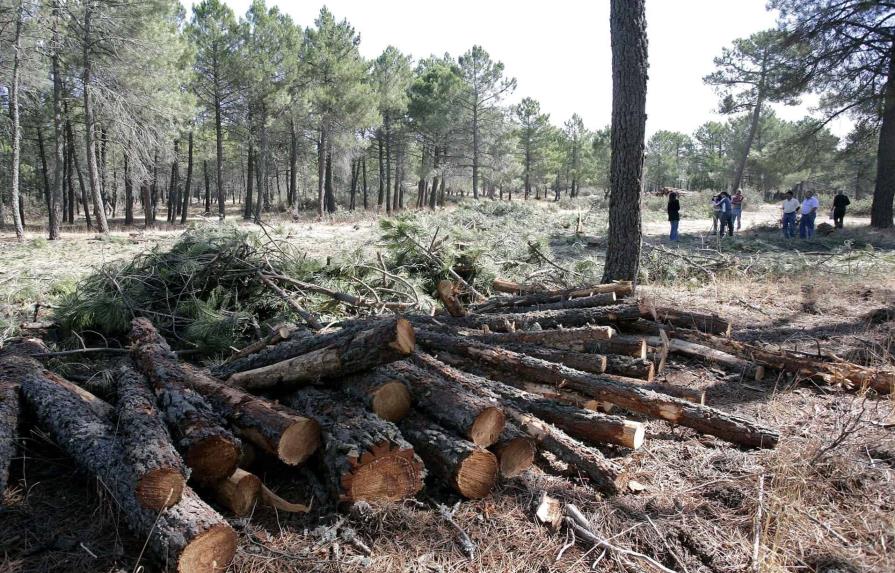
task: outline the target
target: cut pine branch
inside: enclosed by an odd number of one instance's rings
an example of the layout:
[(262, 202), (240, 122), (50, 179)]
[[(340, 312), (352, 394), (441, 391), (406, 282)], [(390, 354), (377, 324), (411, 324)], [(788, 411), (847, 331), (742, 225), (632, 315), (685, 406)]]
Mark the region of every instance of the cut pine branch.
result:
[(147, 539), (147, 546), (155, 557), (163, 563), (173, 564), (176, 571), (183, 573), (221, 573), (227, 568), (236, 551), (236, 534), (224, 519), (201, 500), (189, 487), (184, 487), (179, 503), (161, 511), (142, 507), (136, 495), (137, 488), (133, 478), (134, 469), (125, 463), (126, 455), (110, 424), (99, 418), (87, 405), (83, 399), (66, 388), (32, 372), (22, 379), (22, 392), (25, 399), (33, 408), (38, 422), (61, 448), (82, 468), (97, 478), (111, 493), (121, 514), (131, 530), (141, 538)]
[(495, 347), (472, 342), (465, 338), (426, 331), (422, 331), (417, 334), (420, 344), (433, 352), (441, 350), (464, 356), (496, 368), (514, 372), (548, 384), (559, 384), (601, 401), (610, 402), (626, 410), (690, 427), (702, 433), (714, 435), (725, 440), (745, 446), (768, 448), (774, 447), (779, 439), (779, 433), (750, 419), (640, 388), (603, 375), (596, 375), (574, 370), (564, 366)]
[(187, 384), (187, 376), (171, 349), (146, 318), (136, 318), (132, 323), (130, 338), (132, 345), (131, 355), (136, 366), (147, 378), (156, 395), (159, 408), (164, 412), (166, 421), (173, 432), (176, 446), (183, 456), (185, 462), (192, 471), (192, 477), (203, 483), (211, 483), (227, 478), (235, 471), (240, 453), (240, 442), (225, 426), (223, 418), (215, 412), (207, 400)]
[(464, 439), (455, 437), (442, 428), (423, 418), (419, 414), (413, 413), (401, 421), (402, 432), (424, 460), (428, 469), (448, 482), (459, 494), (471, 499), (478, 499), (487, 496), (495, 485), (500, 465), (495, 455)]
[(341, 394), (331, 393), (311, 388), (304, 388), (287, 397), (286, 403), (302, 414), (316, 420), (321, 426), (324, 446), (322, 456), (330, 490), (336, 499), (346, 502), (361, 501), (398, 501), (415, 495), (423, 486), (424, 469), (412, 446), (403, 438), (397, 427), (360, 407), (346, 402)]
[(139, 472), (135, 492), (136, 497), (141, 506), (148, 509), (159, 510), (174, 505), (180, 501), (188, 477), (188, 472), (183, 461), (171, 442), (170, 435), (157, 409), (155, 396), (145, 379), (127, 364), (122, 364), (116, 372), (116, 408), (118, 436), (128, 464)]

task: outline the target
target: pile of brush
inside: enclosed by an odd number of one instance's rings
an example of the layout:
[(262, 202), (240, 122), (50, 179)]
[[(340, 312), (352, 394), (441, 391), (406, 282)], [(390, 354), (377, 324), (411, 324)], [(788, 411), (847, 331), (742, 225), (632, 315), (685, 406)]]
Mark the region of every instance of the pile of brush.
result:
[(277, 459), (284, 473), (312, 471), (323, 488), (314, 494), (337, 502), (396, 501), (417, 496), (428, 477), (468, 498), (486, 497), (501, 477), (516, 476), (531, 466), (539, 449), (562, 461), (608, 496), (625, 491), (628, 479), (619, 459), (609, 459), (598, 448), (638, 449), (644, 441), (643, 419), (662, 419), (745, 447), (774, 448), (779, 432), (756, 421), (706, 406), (701, 392), (652, 382), (671, 351), (712, 361), (749, 377), (762, 377), (766, 368), (793, 370), (802, 375), (884, 391), (891, 389), (892, 373), (870, 371), (829, 357), (793, 357), (752, 347), (728, 339), (730, 324), (717, 316), (655, 308), (632, 299), (632, 285), (627, 282), (540, 293), (500, 280), (493, 289), (512, 293), (465, 306), (459, 301), (457, 284), (443, 280), (437, 288), (447, 314), (362, 317), (343, 322), (336, 331), (283, 328), (207, 370), (180, 361), (148, 318), (132, 320), (127, 357), (116, 365), (114, 392), (104, 400), (47, 370), (37, 359), (45, 350), (37, 340), (8, 345), (0, 355), (0, 486), (5, 486), (21, 399), (33, 409), (37, 423), (85, 470), (100, 479), (116, 499), (130, 528), (147, 539), (154, 555), (178, 571), (222, 571), (235, 554), (237, 538), (227, 521), (192, 489), (239, 516), (261, 502), (297, 512), (308, 508), (277, 498), (239, 464), (248, 450)]

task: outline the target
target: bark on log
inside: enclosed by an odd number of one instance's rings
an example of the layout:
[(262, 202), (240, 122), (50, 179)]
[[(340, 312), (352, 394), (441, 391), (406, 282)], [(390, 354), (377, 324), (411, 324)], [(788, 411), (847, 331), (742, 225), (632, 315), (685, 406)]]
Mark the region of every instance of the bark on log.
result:
[(451, 430), (480, 447), (488, 447), (498, 440), (505, 424), (505, 417), (497, 400), (490, 400), (475, 393), (455, 382), (418, 367), (408, 361), (399, 361), (383, 368), (387, 375), (404, 383), (410, 388), (415, 407), (439, 424)]
[[(612, 461), (606, 459), (600, 451), (585, 445), (569, 436), (564, 432), (531, 415), (505, 405), (504, 409), (508, 416), (523, 432), (533, 438), (542, 448), (575, 467), (581, 472), (589, 477), (600, 491), (610, 494), (617, 493), (628, 482), (623, 469)], [(473, 384), (477, 388), (487, 389), (489, 383), (486, 379), (456, 369), (425, 353), (415, 353), (414, 358), (415, 362), (461, 384)]]
[[(630, 296), (633, 292), (633, 284), (629, 281), (620, 281), (608, 284), (602, 284), (586, 286), (580, 286), (567, 289), (548, 290), (535, 286), (525, 285), (501, 279), (495, 279), (492, 284), (492, 290), (515, 295), (546, 298), (553, 297), (573, 298), (587, 296), (594, 294), (613, 292), (619, 297)], [(533, 304), (536, 304), (543, 301), (539, 300)], [(549, 300), (545, 302), (554, 302)]]
[[(437, 321), (449, 326), (480, 329), (487, 327), (490, 331), (499, 332), (530, 330), (536, 323), (543, 329), (551, 329), (563, 327), (581, 327), (589, 324), (602, 325), (611, 325), (620, 321), (637, 319), (640, 315), (639, 306), (635, 304), (618, 304), (609, 306), (579, 309), (536, 311), (527, 313), (489, 314), (475, 314), (460, 318), (446, 317), (439, 317)], [(436, 324), (433, 318), (413, 316), (412, 320), (420, 326)]]
[(297, 465), (307, 460), (320, 446), (320, 428), (316, 421), (298, 414), (294, 411), (269, 400), (251, 395), (239, 389), (230, 387), (191, 366), (184, 364), (185, 382), (188, 386), (206, 398), (213, 408), (238, 430), (242, 437), (288, 465)]
[[(764, 367), (719, 350), (695, 343), (675, 338), (670, 338), (667, 350), (674, 353), (696, 358), (725, 367), (743, 375), (748, 379), (762, 380), (764, 376)], [(662, 345), (662, 338), (649, 336), (645, 339), (649, 345)]]
[(20, 413), (19, 391), (18, 384), (8, 380), (4, 374), (2, 365), (0, 365), (0, 500), (8, 482), (10, 463), (15, 454), (16, 446), (17, 427)]
[(189, 473), (171, 441), (170, 435), (157, 409), (155, 396), (151, 391), (146, 380), (125, 363), (116, 371), (116, 390), (117, 396), (116, 409), (119, 440), (124, 451), (126, 463), (133, 468), (137, 478), (135, 496), (143, 508), (158, 510), (172, 506), (180, 501)]
[(550, 348), (544, 348), (529, 344), (501, 344), (503, 348), (551, 362), (561, 363), (571, 368), (587, 372), (600, 374), (607, 371), (607, 357), (599, 354), (590, 354)]
[(391, 318), (387, 319), (365, 320), (352, 321), (342, 328), (333, 332), (296, 337), (292, 336), (286, 341), (211, 369), (211, 374), (216, 378), (227, 379), (235, 373), (252, 370), (278, 363), (325, 348), (332, 346), (340, 346), (351, 340), (362, 331), (368, 331), (391, 326), (395, 331), (399, 329), (397, 325), (399, 319)]
[(584, 351), (586, 343), (600, 341), (611, 341), (615, 335), (614, 328), (607, 326), (591, 326), (579, 328), (506, 332), (485, 334), (480, 331), (468, 330), (459, 331), (466, 336), (470, 336), (488, 344), (502, 345), (509, 344), (530, 344), (580, 352)]
[(208, 506), (188, 486), (184, 489), (179, 503), (161, 511), (142, 508), (135, 495), (133, 469), (125, 463), (125, 454), (111, 426), (96, 415), (81, 398), (64, 387), (42, 376), (31, 374), (22, 379), (22, 395), (34, 409), (39, 423), (45, 428), (56, 443), (84, 469), (99, 479), (112, 495), (130, 529), (141, 538), (147, 538), (148, 547), (159, 561), (182, 573), (223, 572), (236, 553), (236, 534), (224, 519)]
[(234, 352), (224, 363), (229, 363), (249, 355), (254, 354), (263, 350), (269, 346), (273, 346), (289, 339), (294, 336), (309, 336), (313, 333), (309, 330), (301, 330), (296, 326), (292, 324), (284, 324), (275, 327), (271, 333), (264, 337)]
[(211, 487), (216, 501), (231, 511), (235, 516), (240, 517), (247, 515), (252, 511), (260, 498), (262, 489), (262, 482), (258, 477), (238, 467), (235, 472), (226, 479), (216, 483)]
[(437, 285), (436, 290), (438, 297), (450, 315), (456, 317), (461, 317), (467, 314), (466, 310), (458, 298), (456, 284), (447, 279), (439, 281)]
[(397, 422), (409, 413), (412, 402), (411, 394), (405, 383), (392, 377), (383, 366), (369, 372), (344, 379), (341, 387), (348, 395), (364, 404), (371, 411), (381, 418), (391, 422)]
[(472, 309), (476, 312), (481, 314), (496, 313), (522, 313), (551, 310), (563, 310), (589, 308), (612, 305), (616, 304), (617, 300), (614, 292), (610, 292), (591, 295), (578, 298), (573, 298), (551, 302), (524, 304), (516, 304), (509, 306), (484, 306)]
[(132, 344), (131, 355), (137, 367), (147, 378), (155, 391), (159, 408), (164, 412), (166, 422), (173, 432), (176, 445), (192, 471), (192, 477), (200, 482), (211, 483), (227, 478), (235, 471), (240, 453), (240, 442), (225, 426), (223, 418), (215, 412), (207, 400), (200, 394), (188, 386), (186, 373), (167, 344), (147, 319), (139, 318), (133, 321), (130, 337)]
[(430, 470), (441, 478), (445, 480), (460, 494), (471, 499), (478, 499), (487, 496), (495, 485), (499, 468), (498, 460), (494, 454), (477, 446), (466, 440), (452, 436), (445, 430), (423, 418), (419, 414), (413, 413), (401, 421), (401, 429), (406, 438), (411, 442)]
[[(606, 362), (605, 373), (615, 375), (644, 380), (648, 382), (652, 382), (655, 375), (655, 367), (652, 361), (645, 359), (635, 358), (627, 356), (617, 355), (609, 355), (604, 357)], [(567, 366), (581, 370), (572, 364), (566, 364)]]
[(434, 352), (442, 350), (468, 357), (491, 366), (518, 373), (549, 384), (562, 385), (602, 401), (610, 402), (628, 410), (689, 427), (744, 446), (768, 448), (774, 447), (779, 439), (779, 433), (750, 419), (633, 386), (605, 376), (590, 374), (495, 347), (472, 342), (467, 339), (422, 330), (417, 335), (420, 344)]
[(410, 323), (403, 319), (396, 319), (367, 330), (353, 333), (348, 337), (343, 337), (329, 345), (286, 360), (251, 370), (233, 373), (229, 378), (230, 384), (254, 391), (276, 388), (286, 389), (323, 378), (353, 374), (406, 357), (415, 349), (414, 332)]
[(508, 423), (505, 427), (498, 442), (492, 448), (498, 459), (500, 475), (507, 478), (514, 477), (522, 473), (533, 465), (536, 452), (535, 442), (531, 437), (524, 433), (514, 424)]
[(629, 356), (642, 359), (648, 359), (648, 345), (644, 338), (637, 336), (617, 335), (606, 341), (587, 341), (580, 347), (570, 347), (570, 349), (586, 352), (593, 352), (606, 355), (612, 354)]
[(693, 329), (703, 332), (729, 337), (732, 332), (732, 324), (715, 314), (684, 311), (668, 307), (654, 307), (648, 303), (641, 302), (641, 317), (647, 319), (681, 328)]
[(360, 407), (345, 402), (340, 395), (309, 388), (305, 388), (287, 397), (286, 403), (305, 415), (318, 421), (322, 429), (324, 446), (322, 454), (330, 489), (336, 499), (346, 502), (361, 501), (396, 501), (414, 496), (423, 487), (424, 469), (412, 446), (404, 439), (395, 425), (382, 419)]

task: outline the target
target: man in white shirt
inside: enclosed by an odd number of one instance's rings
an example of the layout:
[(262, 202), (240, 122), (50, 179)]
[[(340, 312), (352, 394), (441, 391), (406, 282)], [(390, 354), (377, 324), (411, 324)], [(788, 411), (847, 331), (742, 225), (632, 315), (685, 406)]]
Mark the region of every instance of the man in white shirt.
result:
[(808, 191), (805, 198), (802, 202), (801, 209), (801, 217), (799, 227), (799, 235), (801, 239), (812, 239), (814, 235), (816, 213), (819, 209), (819, 202), (812, 191)]
[(783, 232), (785, 238), (795, 238), (795, 231), (796, 215), (800, 207), (799, 201), (795, 199), (792, 192), (788, 191), (785, 196), (786, 197), (782, 205), (783, 217), (782, 216)]

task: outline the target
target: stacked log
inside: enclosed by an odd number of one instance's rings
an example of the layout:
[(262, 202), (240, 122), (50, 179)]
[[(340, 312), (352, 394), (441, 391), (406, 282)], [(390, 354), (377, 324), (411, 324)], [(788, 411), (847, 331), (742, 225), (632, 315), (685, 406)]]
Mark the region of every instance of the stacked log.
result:
[[(502, 279), (495, 279), (492, 283), (492, 290), (518, 296), (527, 296), (535, 299), (539, 297), (547, 299), (556, 297), (563, 298), (574, 298), (588, 296), (595, 294), (613, 292), (619, 297), (629, 296), (633, 294), (633, 283), (629, 281), (620, 281), (607, 284), (574, 287), (569, 289), (561, 289), (553, 290), (545, 289), (535, 286), (524, 285)], [(503, 302), (507, 299), (498, 298), (496, 301)], [(549, 300), (545, 302), (553, 302)]]
[(411, 394), (406, 384), (390, 374), (386, 367), (380, 367), (369, 372), (344, 379), (342, 387), (346, 394), (363, 404), (376, 415), (390, 422), (397, 422), (409, 413), (412, 402)]
[(715, 314), (710, 314), (685, 311), (668, 307), (655, 307), (648, 303), (640, 303), (641, 317), (647, 319), (655, 320), (659, 323), (681, 328), (693, 329), (702, 332), (729, 337), (732, 332), (732, 324)]
[(500, 475), (507, 478), (518, 476), (533, 465), (536, 452), (536, 445), (534, 440), (510, 421), (505, 427), (498, 441), (492, 448), (498, 459)]
[[(640, 318), (640, 307), (636, 304), (617, 304), (615, 305), (576, 309), (551, 310), (522, 313), (482, 314), (474, 314), (463, 317), (439, 317), (439, 322), (449, 326), (481, 329), (486, 328), (496, 332), (533, 329), (536, 323), (541, 329), (553, 329), (563, 327), (581, 327), (589, 324), (596, 325), (616, 325), (619, 321), (634, 320)], [(434, 324), (434, 320), (423, 317), (413, 317), (414, 322), (422, 326)]]

